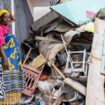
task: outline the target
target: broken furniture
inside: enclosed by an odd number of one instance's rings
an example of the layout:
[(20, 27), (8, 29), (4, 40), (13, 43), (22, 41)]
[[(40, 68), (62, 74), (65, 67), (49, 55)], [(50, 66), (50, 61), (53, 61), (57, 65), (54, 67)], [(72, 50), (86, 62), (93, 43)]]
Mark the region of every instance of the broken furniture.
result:
[(37, 83), (42, 72), (42, 70), (38, 70), (34, 68), (28, 66), (24, 64), (23, 67), (24, 74), (25, 76), (25, 80), (26, 82), (23, 90), (22, 93), (24, 93), (24, 94), (29, 96), (33, 95), (34, 92), (37, 86)]
[[(38, 60), (39, 59), (43, 58), (44, 59), (44, 63), (42, 61), (41, 64), (41, 65), (34, 66), (32, 62), (30, 65), (32, 65), (32, 67), (27, 64), (26, 63), (27, 60), (32, 50), (32, 48), (30, 48), (23, 63), (23, 67), (22, 67), (24, 72), (25, 78), (25, 82), (26, 82), (24, 86), (24, 88), (22, 92), (23, 93), (28, 96), (32, 96), (37, 86), (36, 86), (40, 76), (42, 72), (42, 68), (39, 68), (45, 63), (45, 60), (42, 56), (37, 58), (36, 59), (39, 61), (41, 60)], [(33, 62), (37, 61), (34, 59), (34, 61)], [(37, 62), (36, 64), (38, 64)]]
[(71, 51), (69, 50), (68, 52), (65, 41), (62, 35), (61, 33), (61, 35), (62, 41), (66, 51), (67, 55), (67, 59), (66, 66), (64, 72), (65, 73), (81, 72), (84, 72), (82, 73), (87, 74), (86, 71), (87, 73), (87, 68), (86, 63), (87, 65), (86, 60), (86, 52), (85, 48), (84, 51)]
[(22, 48), (24, 52), (22, 53), (24, 54), (23, 57), (24, 61), (23, 64), (25, 62), (25, 58), (27, 58), (27, 63), (31, 61), (32, 61), (33, 57), (35, 57), (36, 56), (38, 52), (36, 42), (33, 38), (32, 34), (31, 37), (27, 37), (29, 38), (22, 41)]
[(86, 55), (86, 50), (82, 51), (68, 51), (67, 55), (67, 59), (66, 66), (64, 72), (65, 73), (71, 73), (71, 74), (76, 72), (76, 73), (80, 72), (84, 72), (82, 73), (87, 74), (87, 68), (86, 64), (87, 66)]

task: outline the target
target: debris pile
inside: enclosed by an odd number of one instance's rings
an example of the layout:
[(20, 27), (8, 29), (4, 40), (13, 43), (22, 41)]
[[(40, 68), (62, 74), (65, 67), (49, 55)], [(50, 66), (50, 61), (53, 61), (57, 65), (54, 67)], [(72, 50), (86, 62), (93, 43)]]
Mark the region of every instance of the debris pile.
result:
[[(104, 46), (105, 32), (104, 34), (105, 27), (105, 23), (103, 19), (105, 19), (105, 15), (103, 11), (105, 11), (104, 7), (105, 5), (105, 0), (98, 1), (100, 0), (95, 0), (91, 1), (87, 0), (86, 1), (82, 0), (72, 0), (58, 4), (51, 2), (51, 11), (33, 23), (31, 27), (32, 34), (25, 40), (24, 40), (22, 44), (24, 48), (29, 49), (29, 50), (25, 57), (23, 64), (23, 71), (24, 69), (26, 83), (24, 87), (23, 93), (21, 97), (20, 103), (30, 105), (33, 103), (36, 105), (61, 105), (59, 104), (66, 105), (105, 105), (103, 104), (94, 104), (94, 100), (95, 101), (103, 102), (105, 98), (104, 95), (104, 89), (103, 85), (104, 81), (104, 77), (103, 74), (105, 74), (104, 67), (105, 63), (104, 62)], [(100, 93), (98, 101), (95, 96), (97, 91)], [(97, 4), (99, 1), (102, 5)], [(81, 4), (88, 4), (81, 6)], [(90, 96), (92, 93), (93, 97)], [(98, 6), (95, 6), (96, 3)], [(94, 86), (96, 83), (96, 87)], [(101, 94), (101, 99), (100, 97)]]

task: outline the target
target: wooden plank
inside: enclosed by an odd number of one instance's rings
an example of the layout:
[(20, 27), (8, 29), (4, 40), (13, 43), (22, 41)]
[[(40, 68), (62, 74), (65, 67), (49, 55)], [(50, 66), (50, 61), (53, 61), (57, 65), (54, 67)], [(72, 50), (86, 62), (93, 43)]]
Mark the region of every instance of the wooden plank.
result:
[(52, 42), (62, 42), (53, 38), (49, 38), (45, 37), (35, 36), (35, 40), (39, 40)]
[(102, 56), (101, 69), (101, 74), (105, 75), (105, 31), (104, 34), (103, 43)]
[(102, 45), (103, 41), (102, 43), (104, 37), (105, 23), (105, 21), (101, 20), (96, 18), (95, 21), (95, 32), (93, 40), (91, 55), (92, 55), (91, 57), (91, 61), (92, 61), (89, 66), (89, 70), (88, 79), (86, 97), (86, 105), (105, 105), (104, 89), (104, 77), (105, 76), (101, 75), (100, 71), (102, 56)]

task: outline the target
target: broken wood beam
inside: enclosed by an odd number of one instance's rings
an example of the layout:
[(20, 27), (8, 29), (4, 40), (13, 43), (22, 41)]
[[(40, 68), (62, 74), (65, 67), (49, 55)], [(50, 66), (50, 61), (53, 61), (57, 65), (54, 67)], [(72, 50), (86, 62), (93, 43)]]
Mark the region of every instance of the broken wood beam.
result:
[(97, 18), (95, 20), (95, 32), (93, 40), (92, 48), (91, 53), (92, 57), (91, 55), (91, 63), (89, 65), (88, 81), (87, 84), (86, 100), (86, 105), (105, 105), (105, 101), (104, 88), (104, 76), (100, 74), (101, 69), (102, 53), (103, 43), (103, 39), (105, 35), (104, 33), (105, 31), (105, 21), (101, 20)]
[(52, 42), (62, 42), (53, 38), (43, 37), (39, 36), (35, 36), (35, 40), (39, 40)]
[(73, 88), (83, 95), (85, 96), (86, 94), (86, 87), (81, 84), (78, 82), (70, 78), (66, 78), (62, 72), (61, 74), (61, 72), (53, 63), (52, 66), (59, 74), (64, 80), (63, 80), (65, 83)]

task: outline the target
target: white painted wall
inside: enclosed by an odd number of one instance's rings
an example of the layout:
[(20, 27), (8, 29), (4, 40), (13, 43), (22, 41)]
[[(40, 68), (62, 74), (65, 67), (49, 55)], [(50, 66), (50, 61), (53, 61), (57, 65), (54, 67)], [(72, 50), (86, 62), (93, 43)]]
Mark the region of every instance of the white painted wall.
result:
[(35, 22), (37, 20), (46, 14), (51, 11), (49, 7), (50, 5), (50, 0), (27, 0), (27, 1), (29, 7), (34, 20)]
[[(11, 0), (11, 11), (13, 15), (14, 17), (15, 15), (15, 11), (14, 0)], [(13, 22), (12, 25), (12, 32), (15, 36), (16, 35), (15, 28), (15, 22)]]

